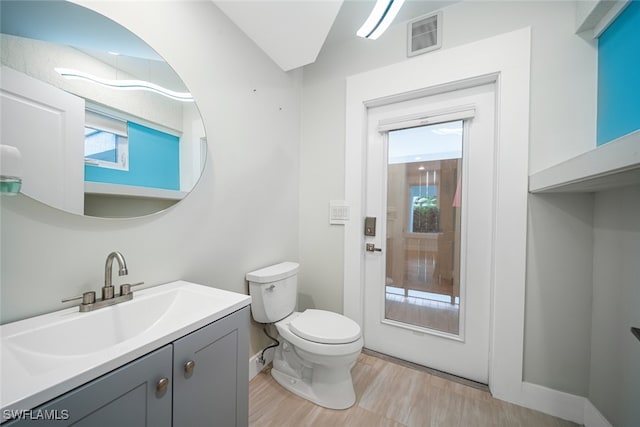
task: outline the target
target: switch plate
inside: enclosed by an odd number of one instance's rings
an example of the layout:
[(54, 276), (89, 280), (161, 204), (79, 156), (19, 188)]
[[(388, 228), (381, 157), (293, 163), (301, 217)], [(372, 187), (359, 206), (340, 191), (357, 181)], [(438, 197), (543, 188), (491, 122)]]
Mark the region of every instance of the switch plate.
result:
[(344, 225), (349, 219), (349, 207), (346, 201), (338, 200), (330, 200), (329, 217), (329, 223), (331, 224)]

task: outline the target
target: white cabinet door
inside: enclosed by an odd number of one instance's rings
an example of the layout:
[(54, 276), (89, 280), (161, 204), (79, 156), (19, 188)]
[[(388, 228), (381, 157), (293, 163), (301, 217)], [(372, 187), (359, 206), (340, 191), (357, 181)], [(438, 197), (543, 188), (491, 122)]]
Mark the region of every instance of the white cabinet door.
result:
[(2, 67), (0, 80), (1, 144), (18, 147), (22, 155), (22, 193), (46, 204), (70, 212), (83, 214), (84, 208), (84, 118), (85, 100), (53, 86), (6, 67)]

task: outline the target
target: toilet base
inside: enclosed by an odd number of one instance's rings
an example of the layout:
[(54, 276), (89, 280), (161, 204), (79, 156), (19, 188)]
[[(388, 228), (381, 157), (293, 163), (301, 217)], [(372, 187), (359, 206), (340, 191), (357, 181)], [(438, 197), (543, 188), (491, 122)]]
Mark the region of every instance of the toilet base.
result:
[(310, 383), (303, 379), (295, 377), (280, 371), (272, 367), (271, 372), (272, 377), (285, 389), (299, 396), (316, 404), (327, 408), (340, 410), (350, 408), (355, 403), (356, 397), (350, 375), (349, 380), (338, 384), (334, 383), (329, 387), (326, 387), (322, 384), (314, 384), (314, 388)]

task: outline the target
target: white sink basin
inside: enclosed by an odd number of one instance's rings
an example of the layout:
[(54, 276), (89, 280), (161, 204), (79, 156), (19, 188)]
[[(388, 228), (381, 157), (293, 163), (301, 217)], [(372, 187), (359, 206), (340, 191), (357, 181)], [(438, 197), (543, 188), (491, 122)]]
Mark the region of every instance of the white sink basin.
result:
[(29, 409), (95, 378), (195, 330), (250, 304), (249, 296), (185, 282), (180, 281), (134, 292), (133, 300), (81, 314), (76, 307), (0, 326), (1, 336), (1, 389), (0, 396), (2, 409)]
[[(84, 355), (96, 352), (133, 338), (153, 326), (168, 310), (179, 296), (189, 292), (179, 289), (170, 292), (147, 295), (130, 301), (95, 311), (73, 316), (62, 316), (59, 321), (52, 324), (48, 324), (36, 329), (30, 329), (8, 336), (4, 344), (15, 350), (31, 352), (55, 356), (73, 356)], [(198, 304), (198, 299), (192, 298)]]

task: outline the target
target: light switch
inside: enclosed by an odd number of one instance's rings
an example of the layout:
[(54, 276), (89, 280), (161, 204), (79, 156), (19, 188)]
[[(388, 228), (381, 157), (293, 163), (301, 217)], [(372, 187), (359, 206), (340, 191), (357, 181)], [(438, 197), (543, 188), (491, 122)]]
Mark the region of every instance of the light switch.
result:
[(349, 207), (345, 201), (337, 200), (330, 201), (329, 218), (329, 224), (335, 224), (344, 225), (349, 219)]

